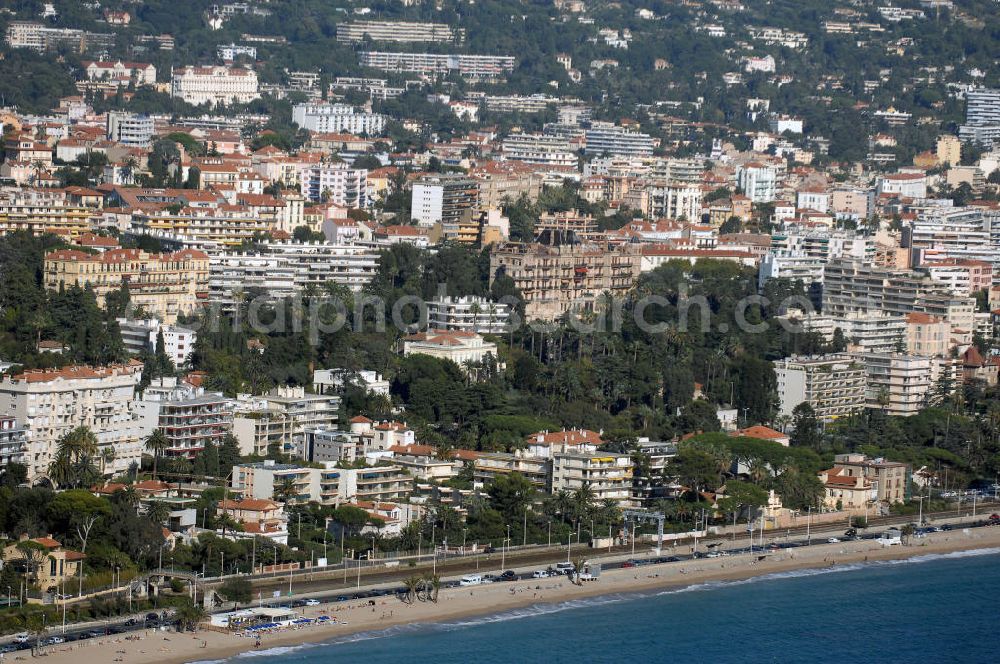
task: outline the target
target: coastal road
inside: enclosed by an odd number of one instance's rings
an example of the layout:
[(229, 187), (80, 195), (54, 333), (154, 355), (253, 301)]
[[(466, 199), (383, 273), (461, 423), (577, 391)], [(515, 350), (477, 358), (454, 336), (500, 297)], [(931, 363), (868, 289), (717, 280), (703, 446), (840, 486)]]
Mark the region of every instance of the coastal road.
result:
[[(325, 572), (322, 579), (310, 579), (304, 574), (292, 578), (292, 596), (288, 595), (288, 575), (265, 580), (255, 579), (255, 591), (270, 604), (303, 604), (307, 598), (334, 605), (338, 602), (393, 595), (402, 590), (402, 580), (411, 575), (432, 572), (435, 568), (430, 563), (416, 566), (392, 569), (381, 567), (362, 569), (360, 587), (356, 570), (348, 570), (347, 581), (343, 580), (343, 571), (337, 572), (339, 579), (331, 579), (331, 572)], [(572, 560), (581, 556), (605, 569), (680, 562), (697, 557), (745, 553), (749, 539), (739, 535), (734, 544), (729, 533), (699, 539), (698, 551), (692, 554), (693, 538), (680, 541), (657, 554), (645, 543), (632, 554), (631, 547), (614, 547), (597, 551), (585, 546), (572, 546), (569, 555)], [(503, 557), (499, 553), (441, 560), (435, 569), (446, 586), (456, 585), (462, 575), (471, 573), (499, 575), (501, 559), (515, 574), (511, 581), (531, 580), (533, 571), (551, 569), (556, 563), (567, 561), (566, 547), (529, 550), (512, 551)], [(58, 625), (50, 628), (49, 634), (70, 641), (96, 637), (109, 633), (123, 634), (132, 631), (172, 625), (171, 619), (146, 622), (144, 613), (112, 620), (69, 625), (64, 635)], [(766, 532), (763, 555), (787, 548), (825, 544), (830, 536), (842, 537), (847, 524), (825, 525), (810, 530), (811, 537), (807, 540), (805, 528)], [(925, 514), (936, 526), (947, 528), (986, 527), (992, 525), (986, 518), (993, 512), (988, 507), (985, 515), (956, 517), (955, 511)], [(915, 520), (910, 516), (872, 519), (870, 529), (860, 531), (863, 539), (874, 539), (881, 530), (891, 525), (900, 526)], [(31, 648), (29, 643), (16, 643), (11, 636), (0, 640), (0, 652)], [(280, 598), (272, 598), (274, 590), (281, 594)], [(755, 539), (754, 552), (761, 551)]]

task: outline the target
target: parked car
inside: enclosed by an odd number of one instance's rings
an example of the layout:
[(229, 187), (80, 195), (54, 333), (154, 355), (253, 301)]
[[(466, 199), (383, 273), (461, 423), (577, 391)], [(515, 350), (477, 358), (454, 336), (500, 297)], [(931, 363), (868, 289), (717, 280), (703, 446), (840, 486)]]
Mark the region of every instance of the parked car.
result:
[(532, 574), (532, 578), (540, 579), (543, 578), (548, 578), (549, 574), (546, 570), (535, 570)]
[(517, 574), (512, 570), (506, 570), (498, 577), (502, 581), (513, 581), (518, 579)]
[(309, 599), (305, 600), (305, 606), (318, 606), (322, 603), (317, 599)]
[(856, 537), (858, 533), (857, 529), (852, 527), (848, 529), (847, 529), (844, 534), (845, 537)]
[(829, 543), (838, 543), (842, 540), (836, 537), (831, 537), (827, 539), (828, 544)]
[(483, 583), (483, 578), (479, 575), (466, 575), (461, 578), (459, 582), (459, 586), (472, 586), (479, 585)]

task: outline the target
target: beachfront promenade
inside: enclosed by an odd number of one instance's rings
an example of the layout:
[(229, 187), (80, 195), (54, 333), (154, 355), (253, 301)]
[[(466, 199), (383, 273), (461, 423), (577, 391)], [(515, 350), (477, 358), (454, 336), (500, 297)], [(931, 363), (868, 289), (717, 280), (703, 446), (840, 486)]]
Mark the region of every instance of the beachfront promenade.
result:
[[(844, 569), (851, 565), (977, 549), (1000, 550), (1000, 527), (963, 527), (959, 524), (948, 531), (932, 533), (921, 539), (912, 539), (908, 545), (883, 546), (871, 539), (829, 543), (824, 538), (812, 546), (712, 558), (684, 559), (680, 561), (603, 570), (598, 581), (576, 585), (567, 578), (529, 579), (470, 587), (442, 588), (437, 602), (403, 602), (394, 595), (329, 603), (302, 609), (301, 615), (314, 620), (324, 614), (332, 620), (273, 631), (263, 636), (262, 648), (321, 641), (360, 631), (377, 630), (404, 623), (446, 621), (461, 617), (498, 613), (535, 604), (563, 602), (603, 594), (637, 592), (681, 586), (727, 581), (803, 569)], [(217, 659), (255, 648), (255, 639), (208, 631), (182, 634), (162, 631), (147, 631), (135, 633), (132, 641), (123, 635), (48, 647), (49, 664), (76, 664), (81, 654), (91, 661), (119, 661), (140, 664), (178, 664), (195, 660)], [(517, 572), (531, 572), (531, 567), (513, 567)]]

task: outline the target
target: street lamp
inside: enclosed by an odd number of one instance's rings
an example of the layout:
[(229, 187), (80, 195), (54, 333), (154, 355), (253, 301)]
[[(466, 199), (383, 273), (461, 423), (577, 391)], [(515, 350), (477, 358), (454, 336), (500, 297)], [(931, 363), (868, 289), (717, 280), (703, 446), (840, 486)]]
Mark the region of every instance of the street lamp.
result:
[(927, 496), (918, 496), (919, 507), (918, 516), (918, 525), (923, 525), (924, 523), (922, 513), (923, 500), (927, 499)]
[(811, 512), (812, 506), (809, 505), (807, 515), (807, 545), (811, 543)]

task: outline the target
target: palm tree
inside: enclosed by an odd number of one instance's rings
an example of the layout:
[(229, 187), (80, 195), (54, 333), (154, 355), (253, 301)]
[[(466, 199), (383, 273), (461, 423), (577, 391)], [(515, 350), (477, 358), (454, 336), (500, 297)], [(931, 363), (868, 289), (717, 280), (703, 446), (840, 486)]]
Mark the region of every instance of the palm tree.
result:
[(436, 604), (438, 600), (438, 595), (441, 584), (440, 575), (433, 574), (425, 577), (424, 581), (428, 599)]
[(49, 467), (50, 478), (57, 486), (68, 487), (74, 487), (90, 483), (98, 473), (94, 461), (99, 452), (97, 437), (87, 426), (79, 426), (66, 433), (58, 440), (55, 456)]
[(155, 480), (157, 473), (157, 463), (160, 455), (169, 445), (169, 441), (164, 433), (162, 429), (156, 428), (147, 439), (145, 445), (147, 450), (153, 453), (153, 477)]
[(148, 504), (146, 515), (149, 520), (156, 524), (161, 524), (169, 518), (171, 511), (170, 507), (165, 503), (161, 501), (153, 501)]
[(294, 497), (299, 494), (294, 479), (290, 477), (283, 477), (274, 488), (273, 493), (274, 498), (280, 502), (286, 504)]
[(102, 475), (106, 475), (108, 465), (113, 464), (116, 458), (116, 453), (113, 445), (107, 445), (102, 448), (100, 452), (101, 469)]
[(138, 506), (140, 502), (139, 494), (133, 484), (128, 484), (123, 488), (116, 491), (114, 495), (118, 497), (124, 504), (134, 507)]
[(418, 575), (413, 575), (404, 579), (403, 583), (406, 592), (402, 596), (404, 602), (411, 603), (415, 600), (420, 589), (422, 580)]

